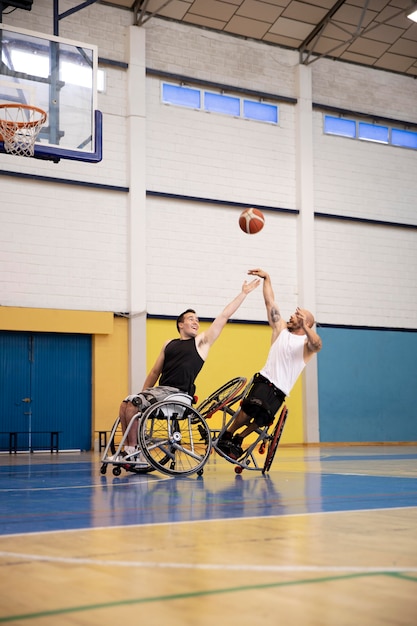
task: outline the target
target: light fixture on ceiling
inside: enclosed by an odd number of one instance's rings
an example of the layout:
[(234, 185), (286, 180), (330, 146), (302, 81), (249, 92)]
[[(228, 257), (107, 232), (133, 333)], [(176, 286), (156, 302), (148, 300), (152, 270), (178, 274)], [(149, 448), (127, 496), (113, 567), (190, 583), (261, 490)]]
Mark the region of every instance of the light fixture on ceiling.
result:
[(417, 6), (415, 6), (413, 12), (411, 12), (408, 16), (407, 14), (407, 18), (415, 22), (417, 22)]

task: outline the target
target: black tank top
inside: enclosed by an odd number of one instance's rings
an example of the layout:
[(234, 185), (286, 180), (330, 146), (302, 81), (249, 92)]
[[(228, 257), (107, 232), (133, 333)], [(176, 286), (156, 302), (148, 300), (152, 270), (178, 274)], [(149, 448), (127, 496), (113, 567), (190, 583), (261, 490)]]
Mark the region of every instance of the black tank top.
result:
[(174, 387), (194, 396), (195, 388), (194, 382), (204, 363), (196, 348), (195, 338), (186, 340), (174, 339), (168, 343), (165, 349), (165, 357), (161, 376), (158, 384)]

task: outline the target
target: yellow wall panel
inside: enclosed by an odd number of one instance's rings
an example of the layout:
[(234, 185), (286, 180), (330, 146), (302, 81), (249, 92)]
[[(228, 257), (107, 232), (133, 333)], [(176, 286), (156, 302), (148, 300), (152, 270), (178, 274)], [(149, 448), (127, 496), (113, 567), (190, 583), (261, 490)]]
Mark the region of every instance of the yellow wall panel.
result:
[(84, 311), (30, 308), (18, 307), (0, 307), (0, 329), (8, 331), (46, 332), (65, 333), (98, 334), (108, 334), (113, 332), (113, 313), (109, 312)]
[(93, 342), (93, 422), (94, 430), (109, 430), (117, 417), (122, 399), (128, 395), (128, 332), (128, 320), (124, 318), (114, 318), (113, 334), (106, 335), (95, 335)]

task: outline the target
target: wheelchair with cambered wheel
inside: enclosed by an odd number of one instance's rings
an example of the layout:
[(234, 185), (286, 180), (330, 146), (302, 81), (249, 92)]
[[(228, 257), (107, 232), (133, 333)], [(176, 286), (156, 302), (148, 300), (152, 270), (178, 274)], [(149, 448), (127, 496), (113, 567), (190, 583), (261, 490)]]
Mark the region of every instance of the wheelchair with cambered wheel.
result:
[[(222, 428), (218, 431), (212, 432), (213, 440), (213, 448), (219, 455), (231, 463), (235, 465), (235, 473), (241, 474), (244, 469), (255, 471), (261, 471), (263, 475), (270, 470), (285, 424), (288, 414), (288, 409), (284, 403), (281, 407), (278, 418), (275, 424), (256, 428), (253, 433), (255, 436), (243, 452), (241, 456), (237, 458), (230, 456), (217, 445), (219, 440), (238, 415), (240, 408), (240, 401), (245, 397), (246, 391), (250, 388), (251, 381), (246, 387), (243, 392), (224, 403), (222, 408), (223, 414), (223, 421)], [(264, 462), (259, 458), (266, 454)], [(239, 406), (236, 406), (239, 401)]]
[[(235, 378), (216, 390), (196, 408), (192, 407), (193, 397), (181, 392), (171, 394), (164, 399), (151, 405), (142, 412), (138, 412), (130, 420), (126, 430), (122, 433), (120, 418), (116, 419), (111, 432), (108, 443), (102, 457), (101, 474), (105, 474), (109, 465), (113, 466), (113, 474), (118, 477), (123, 470), (143, 474), (156, 470), (173, 476), (194, 474), (202, 475), (204, 466), (210, 455), (212, 448), (212, 433), (206, 421), (215, 412), (221, 409), (236, 398), (246, 382), (246, 378)], [(138, 446), (133, 454), (126, 454), (124, 450), (131, 429), (136, 430)]]

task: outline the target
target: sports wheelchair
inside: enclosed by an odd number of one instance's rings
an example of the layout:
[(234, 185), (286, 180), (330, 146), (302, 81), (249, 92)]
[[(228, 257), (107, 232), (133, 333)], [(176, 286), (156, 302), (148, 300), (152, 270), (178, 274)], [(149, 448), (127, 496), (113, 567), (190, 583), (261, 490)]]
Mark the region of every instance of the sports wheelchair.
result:
[[(288, 414), (288, 410), (285, 404), (282, 404), (278, 419), (271, 433), (270, 430), (273, 424), (267, 426), (259, 427), (254, 430), (255, 438), (237, 459), (227, 455), (225, 451), (220, 449), (217, 444), (220, 438), (235, 419), (239, 411), (240, 403), (249, 389), (252, 381), (250, 381), (241, 394), (235, 396), (224, 403), (222, 407), (216, 409), (216, 411), (221, 409), (223, 412), (222, 429), (216, 431), (212, 431), (212, 444), (214, 449), (217, 453), (228, 461), (235, 465), (235, 474), (241, 474), (244, 469), (260, 471), (264, 474), (269, 471), (275, 456), (276, 452), (283, 430)], [(257, 452), (261, 455), (266, 454), (264, 464), (260, 463), (255, 454)], [(234, 407), (239, 401), (239, 408)], [(212, 410), (211, 415), (216, 412)]]
[[(120, 418), (117, 418), (112, 428), (109, 439), (101, 459), (101, 474), (106, 474), (108, 464), (113, 466), (113, 475), (120, 476), (122, 469), (139, 474), (158, 470), (165, 474), (186, 476), (195, 473), (202, 475), (204, 466), (208, 459), (212, 448), (212, 435), (206, 420), (233, 400), (246, 383), (246, 378), (235, 378), (216, 390), (196, 408), (192, 408), (193, 398), (185, 393), (173, 393), (132, 416), (124, 434), (122, 431)], [(131, 429), (136, 429), (138, 446), (134, 453), (125, 455), (124, 447)]]

